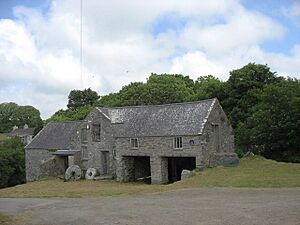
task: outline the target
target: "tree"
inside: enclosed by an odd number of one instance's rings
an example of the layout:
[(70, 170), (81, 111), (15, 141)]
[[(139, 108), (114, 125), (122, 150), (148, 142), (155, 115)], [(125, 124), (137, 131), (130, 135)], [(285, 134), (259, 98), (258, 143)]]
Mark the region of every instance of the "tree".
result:
[(201, 100), (211, 98), (218, 98), (219, 101), (222, 101), (224, 98), (225, 94), (224, 85), (225, 83), (223, 82), (211, 75), (207, 75), (209, 76), (202, 76), (197, 79), (194, 86), (194, 91), (195, 93), (193, 97), (193, 100)]
[(38, 110), (32, 106), (20, 106), (15, 103), (3, 103), (1, 104), (0, 105), (0, 133), (10, 132), (15, 125), (21, 127), (22, 127), (26, 124), (30, 127), (35, 128), (35, 133), (36, 133), (42, 128), (43, 124), (42, 119), (41, 119), (39, 110)]
[(69, 95), (68, 98), (68, 103), (67, 105), (68, 109), (75, 111), (84, 106), (88, 105), (92, 106), (99, 98), (99, 97), (96, 91), (92, 91), (89, 87), (88, 89), (84, 89), (83, 91), (79, 90), (72, 90)]
[(263, 89), (265, 85), (273, 83), (280, 81), (281, 78), (277, 78), (275, 72), (271, 72), (269, 67), (267, 65), (263, 65), (252, 63), (248, 64), (240, 69), (234, 70), (230, 72), (230, 77), (226, 83), (225, 88), (226, 95), (223, 101), (221, 102), (223, 106), (225, 111), (228, 115), (231, 121), (234, 128), (237, 126), (239, 122), (244, 122), (249, 116), (249, 106), (258, 103), (258, 99), (254, 98), (257, 96), (254, 93), (259, 90)]
[(181, 77), (175, 75), (161, 74), (163, 75), (151, 74), (147, 81), (145, 90), (144, 95), (144, 102), (147, 104), (163, 104), (180, 102), (189, 101), (193, 94), (193, 89), (187, 84), (186, 80)]
[(0, 188), (17, 185), (25, 182), (25, 165), (24, 146), (20, 140), (19, 138), (11, 138), (13, 139), (8, 139), (0, 142)]
[(245, 122), (239, 125), (236, 131), (237, 135), (237, 143), (239, 148), (244, 152), (250, 150), (265, 157), (281, 161), (285, 161), (300, 162), (300, 84), (299, 80), (287, 79), (289, 80), (282, 80), (278, 83), (269, 84), (257, 95), (260, 102), (249, 110), (252, 114)]

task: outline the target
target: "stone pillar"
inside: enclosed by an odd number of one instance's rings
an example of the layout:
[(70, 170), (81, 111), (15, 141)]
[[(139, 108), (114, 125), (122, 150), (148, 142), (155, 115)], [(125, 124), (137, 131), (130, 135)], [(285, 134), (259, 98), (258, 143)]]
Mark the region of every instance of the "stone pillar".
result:
[(72, 166), (73, 164), (74, 166), (74, 156), (68, 156), (68, 167)]
[(151, 183), (154, 184), (163, 184), (168, 183), (168, 159), (165, 157), (159, 157), (155, 156), (150, 158), (151, 174)]

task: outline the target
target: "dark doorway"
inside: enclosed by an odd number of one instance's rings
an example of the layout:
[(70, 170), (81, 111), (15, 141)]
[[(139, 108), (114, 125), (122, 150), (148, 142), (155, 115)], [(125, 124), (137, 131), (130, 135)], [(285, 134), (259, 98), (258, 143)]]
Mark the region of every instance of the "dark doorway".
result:
[(64, 170), (66, 171), (69, 166), (68, 156), (63, 156)]
[(148, 183), (150, 184), (151, 182), (151, 176), (150, 161), (150, 157), (134, 157), (134, 173), (135, 181), (138, 181)]
[(148, 156), (124, 156), (124, 162), (126, 165), (126, 169), (124, 170), (125, 176), (125, 181), (134, 182), (134, 181), (147, 183), (151, 183), (151, 176), (150, 161), (150, 157)]
[(194, 170), (196, 167), (196, 158), (194, 157), (168, 157), (168, 177), (169, 183), (173, 183), (173, 182), (181, 180), (181, 174), (182, 170), (186, 169), (189, 170)]
[(107, 175), (109, 171), (109, 152), (107, 151), (103, 151), (101, 152), (102, 154), (102, 158), (101, 156), (102, 160), (102, 173), (103, 175)]

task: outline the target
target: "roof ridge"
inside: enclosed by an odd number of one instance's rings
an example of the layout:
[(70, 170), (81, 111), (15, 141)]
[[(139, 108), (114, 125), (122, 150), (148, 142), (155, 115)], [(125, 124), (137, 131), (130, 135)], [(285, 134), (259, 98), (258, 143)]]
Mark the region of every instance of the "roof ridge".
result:
[(96, 108), (101, 109), (110, 109), (127, 108), (140, 108), (157, 107), (167, 106), (176, 105), (180, 105), (195, 104), (209, 101), (213, 101), (218, 98), (209, 98), (211, 99), (207, 99), (196, 101), (182, 102), (174, 103), (160, 104), (150, 105), (139, 105), (127, 106), (123, 106), (107, 107), (101, 107), (97, 106)]

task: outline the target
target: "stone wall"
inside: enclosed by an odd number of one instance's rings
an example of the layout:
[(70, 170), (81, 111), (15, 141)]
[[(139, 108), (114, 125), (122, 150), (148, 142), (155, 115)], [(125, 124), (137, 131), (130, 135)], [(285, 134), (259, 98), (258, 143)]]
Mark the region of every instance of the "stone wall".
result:
[[(207, 119), (207, 121), (202, 133), (201, 138), (201, 142), (203, 146), (203, 149), (207, 149), (203, 153), (203, 158), (205, 167), (213, 167), (217, 165), (221, 166), (223, 161), (225, 164), (222, 166), (226, 166), (226, 165), (225, 161), (235, 161), (235, 164), (238, 163), (238, 158), (234, 151), (234, 139), (233, 130), (229, 121), (218, 101), (216, 101)], [(218, 125), (219, 129), (219, 135), (218, 135), (214, 125)], [(221, 161), (217, 162), (218, 158)], [(227, 158), (228, 156), (228, 160), (224, 160)], [(217, 139), (217, 135), (219, 136)]]
[(28, 182), (36, 180), (44, 176), (53, 176), (60, 175), (64, 174), (65, 167), (64, 160), (62, 157), (52, 155), (52, 152), (44, 149), (26, 149), (25, 151), (25, 155), (26, 177), (26, 181)]
[(150, 156), (151, 182), (156, 184), (168, 182), (168, 162), (167, 157), (196, 157), (196, 161), (197, 167), (202, 167), (203, 162), (202, 151), (202, 147), (199, 136), (182, 136), (182, 149), (174, 149), (174, 137), (142, 137), (138, 138), (138, 149), (131, 148), (130, 142), (130, 138), (116, 138), (116, 152), (118, 161), (117, 165), (121, 168), (117, 168), (117, 180), (122, 181), (128, 181), (129, 179), (124, 177), (124, 170), (130, 169), (131, 164), (127, 164), (127, 160), (128, 156)]
[[(87, 148), (88, 154), (88, 159), (82, 159), (81, 166), (83, 170), (85, 170), (91, 167), (98, 169), (101, 176), (105, 169), (103, 164), (104, 156), (103, 152), (109, 152), (108, 166), (107, 171), (109, 175), (115, 175), (115, 171), (116, 169), (115, 164), (114, 145), (113, 130), (110, 121), (97, 110), (99, 109), (95, 109), (86, 117), (85, 122), (82, 126), (82, 128), (86, 128), (88, 123), (89, 128), (87, 131), (87, 142), (81, 142), (81, 146)], [(101, 124), (100, 141), (93, 141), (92, 136), (92, 124)]]

